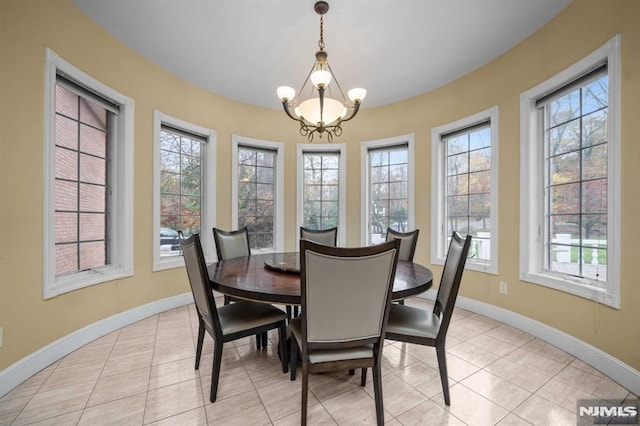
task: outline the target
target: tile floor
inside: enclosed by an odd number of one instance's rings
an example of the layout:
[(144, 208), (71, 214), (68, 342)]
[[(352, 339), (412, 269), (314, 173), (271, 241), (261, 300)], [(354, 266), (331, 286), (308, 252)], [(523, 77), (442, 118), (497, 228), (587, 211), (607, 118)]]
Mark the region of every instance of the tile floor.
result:
[[(193, 370), (197, 322), (194, 305), (190, 305), (154, 316), (116, 331), (83, 347), (41, 371), (0, 399), (0, 425), (247, 425), (299, 425), (301, 380), (290, 382), (288, 374), (282, 374), (276, 353), (277, 332), (270, 334), (269, 347), (257, 352), (253, 336), (225, 346), (217, 402), (212, 404), (208, 401), (213, 342), (206, 336), (200, 371)], [(636, 396), (594, 369), (564, 352), (510, 326), (459, 308), (455, 313), (449, 330), (447, 359), (450, 379), (451, 407), (444, 406), (434, 348), (388, 341), (384, 349), (383, 380), (385, 417), (387, 425), (571, 425), (582, 424), (576, 414), (576, 401), (581, 398), (606, 399), (621, 402)], [(341, 372), (333, 374), (313, 375), (310, 381), (309, 424), (352, 425), (376, 423), (371, 376), (366, 387), (359, 387), (359, 371), (353, 376)], [(429, 301), (411, 299), (408, 304), (428, 307)]]

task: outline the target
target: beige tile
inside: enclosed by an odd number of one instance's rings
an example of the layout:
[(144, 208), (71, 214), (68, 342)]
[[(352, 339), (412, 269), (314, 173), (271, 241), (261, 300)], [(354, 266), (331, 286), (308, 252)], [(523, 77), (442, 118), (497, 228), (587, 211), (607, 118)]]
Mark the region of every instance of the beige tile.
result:
[[(301, 391), (302, 379), (298, 379), (294, 381), (290, 381), (287, 375), (283, 375), (280, 381), (256, 389), (271, 420), (275, 421), (287, 416), (301, 409)], [(313, 393), (309, 392), (308, 397), (308, 407), (317, 404), (318, 402)]]
[[(152, 423), (148, 426), (207, 426), (207, 415), (203, 406), (190, 411), (172, 416), (158, 422)], [(213, 425), (217, 423), (212, 422)]]
[(465, 386), (482, 396), (497, 404), (506, 410), (511, 411), (529, 397), (531, 393), (516, 385), (484, 370), (481, 370), (460, 382)]
[(65, 366), (60, 365), (54, 370), (38, 391), (39, 393), (59, 389), (70, 386), (83, 383), (88, 383), (95, 384), (99, 376), (103, 366), (101, 364), (84, 363), (63, 367)]
[(106, 343), (104, 344), (90, 344), (82, 347), (71, 353), (62, 359), (58, 367), (69, 367), (81, 364), (104, 365), (112, 350), (114, 343)]
[(524, 366), (503, 358), (484, 368), (489, 372), (503, 379), (518, 385), (519, 386), (530, 392), (534, 392), (550, 379), (554, 375), (547, 373), (542, 373), (528, 366)]
[(485, 334), (480, 334), (466, 341), (468, 343), (474, 345), (483, 349), (498, 356), (504, 356), (518, 348), (516, 346), (501, 340), (492, 337)]
[(0, 400), (0, 425), (10, 425), (13, 421), (27, 404), (31, 400), (31, 396), (24, 396), (22, 397), (14, 398), (6, 400)]
[(84, 346), (87, 347), (96, 345), (109, 344), (115, 344), (121, 332), (121, 329), (118, 329), (91, 342)]
[(497, 426), (527, 426), (532, 424), (523, 419), (512, 413), (508, 415), (497, 424)]
[[(384, 408), (394, 417), (399, 415), (407, 411), (421, 403), (427, 400), (426, 396), (417, 390), (395, 375), (391, 374), (382, 378), (382, 385)], [(373, 398), (375, 398), (373, 382), (369, 382), (365, 388), (366, 392)]]
[(254, 425), (257, 426), (270, 424), (270, 420), (257, 392), (254, 390), (223, 400), (217, 401), (213, 404), (209, 403), (205, 406), (207, 417), (212, 425), (214, 424), (234, 426)]
[(124, 373), (141, 369), (150, 368), (152, 363), (153, 351), (148, 349), (147, 345), (139, 347), (141, 348), (139, 352), (134, 351), (130, 351), (118, 356), (111, 356), (107, 361), (101, 374), (102, 377)]
[(170, 385), (184, 381), (196, 379), (199, 375), (195, 369), (195, 357), (192, 357), (172, 362), (155, 365), (151, 368), (151, 372), (149, 380), (149, 389), (155, 389), (161, 387)]
[(146, 394), (143, 393), (110, 402), (85, 409), (77, 426), (94, 426), (111, 425), (116, 426), (141, 425), (143, 420), (145, 408)]
[(575, 387), (590, 393), (600, 398), (616, 402), (621, 402), (628, 394), (627, 390), (609, 378), (591, 374), (581, 370), (572, 367), (568, 367), (558, 374), (557, 378), (561, 381)]
[(469, 329), (477, 333), (484, 333), (502, 324), (501, 323), (490, 318), (477, 314), (473, 314), (466, 317), (459, 319), (457, 319), (456, 324), (457, 326), (461, 326)]
[[(354, 376), (349, 375), (348, 371), (341, 371), (322, 374), (314, 374), (310, 376), (309, 387), (310, 392), (320, 401), (323, 401), (352, 389), (353, 389), (359, 385), (353, 380)], [(372, 374), (371, 373), (370, 369), (367, 374), (368, 375)]]
[[(217, 400), (222, 400), (255, 389), (251, 379), (251, 378), (244, 367), (240, 366), (235, 368), (226, 368), (222, 367), (219, 378), (217, 394)], [(201, 382), (202, 391), (205, 402), (210, 401), (211, 372), (207, 374), (201, 374), (200, 380)]]
[(500, 357), (479, 347), (465, 342), (463, 342), (448, 349), (449, 353), (458, 357), (472, 364), (482, 368), (496, 361)]
[(132, 324), (123, 328), (122, 329), (120, 334), (118, 340), (123, 340), (141, 337), (142, 336), (155, 336), (157, 329), (158, 319), (158, 315), (153, 316), (145, 319)]
[(59, 361), (50, 365), (26, 380), (1, 398), (0, 401), (4, 401), (21, 397), (34, 395), (55, 369), (59, 363)]
[[(439, 371), (430, 366), (422, 362), (418, 362), (401, 369), (397, 370), (392, 373), (428, 397), (432, 397), (437, 394), (442, 392), (442, 386)], [(457, 383), (450, 378), (449, 383), (450, 386)]]
[(150, 368), (147, 368), (119, 374), (103, 377), (98, 380), (89, 400), (87, 406), (90, 407), (138, 394), (145, 393), (148, 389), (149, 382)]
[(56, 426), (77, 425), (80, 418), (84, 410), (78, 410), (72, 412), (33, 423), (29, 423), (29, 426)]
[(393, 346), (415, 358), (420, 361), (426, 363), (430, 365), (437, 365), (437, 358), (436, 351), (434, 347), (401, 342), (395, 342)]
[(396, 418), (402, 425), (409, 426), (422, 426), (426, 424), (448, 426), (464, 426), (465, 423), (446, 410), (431, 400), (427, 400)]
[[(374, 400), (369, 394), (359, 387), (357, 388), (325, 401), (322, 404), (334, 420), (340, 425), (370, 425), (376, 423), (376, 413)], [(385, 423), (390, 421), (394, 417), (385, 409), (384, 415)]]
[(182, 336), (165, 339), (158, 338), (154, 347), (152, 365), (156, 365), (188, 358), (195, 357), (196, 349), (191, 336)]
[(92, 381), (44, 392), (38, 392), (26, 406), (14, 422), (14, 425), (20, 425), (32, 423), (79, 410), (84, 408), (94, 385)]
[(530, 335), (513, 327), (503, 324), (489, 330), (486, 334), (489, 336), (506, 342), (518, 347), (523, 345), (533, 339), (533, 336)]
[(594, 375), (604, 378), (608, 377), (607, 376), (598, 370), (578, 359), (574, 359), (569, 365), (570, 366)]
[(532, 395), (522, 404), (513, 411), (514, 414), (534, 425), (539, 426), (574, 426), (577, 424), (593, 424), (592, 422), (586, 423), (574, 414), (555, 404), (547, 400), (536, 395)]
[(405, 351), (403, 351), (399, 348), (394, 345), (385, 345), (382, 351), (382, 367), (388, 368), (393, 371), (411, 364), (416, 362), (419, 360)]
[[(462, 341), (465, 341), (478, 335), (478, 332), (467, 327), (462, 326), (458, 323), (451, 323), (448, 329), (447, 334), (448, 338), (454, 337)], [(467, 320), (466, 318), (461, 321)]]
[(117, 357), (133, 353), (137, 353), (142, 351), (153, 350), (156, 338), (155, 334), (150, 335), (144, 335), (125, 339), (121, 337), (116, 342), (114, 346), (113, 351), (110, 357)]
[(568, 364), (575, 360), (573, 356), (558, 348), (537, 338), (535, 338), (527, 343), (521, 347), (531, 352), (540, 354), (552, 359), (562, 364)]
[[(207, 426), (207, 419), (205, 410), (204, 406), (196, 409), (170, 417), (160, 421), (151, 424), (150, 426)], [(213, 421), (212, 424), (216, 424)]]
[(573, 413), (577, 413), (577, 403), (578, 399), (598, 399), (595, 395), (588, 393), (586, 390), (577, 388), (561, 381), (558, 377), (554, 377), (537, 391), (535, 394), (556, 404)]
[(487, 425), (495, 425), (508, 414), (508, 411), (464, 386), (460, 384), (456, 384), (450, 387), (450, 406), (446, 406), (444, 400), (440, 395), (435, 397), (431, 400), (446, 410), (467, 424), (476, 426)]
[[(316, 404), (308, 407), (307, 416), (307, 424), (310, 425), (324, 426), (337, 425), (335, 421), (321, 404)], [(298, 411), (272, 423), (275, 426), (296, 426), (301, 424), (301, 412)]]
[(528, 367), (537, 371), (543, 374), (546, 374), (552, 376), (561, 371), (567, 365), (537, 353), (531, 352), (523, 348), (518, 348), (504, 357), (504, 359), (514, 362), (520, 365)]
[(150, 423), (203, 406), (204, 404), (199, 380), (192, 380), (149, 391), (147, 395), (146, 409), (144, 419), (144, 423)]
[[(457, 382), (462, 380), (480, 370), (481, 368), (452, 354), (446, 354), (447, 376)], [(427, 363), (433, 368), (439, 371), (439, 367), (437, 359), (430, 359)]]

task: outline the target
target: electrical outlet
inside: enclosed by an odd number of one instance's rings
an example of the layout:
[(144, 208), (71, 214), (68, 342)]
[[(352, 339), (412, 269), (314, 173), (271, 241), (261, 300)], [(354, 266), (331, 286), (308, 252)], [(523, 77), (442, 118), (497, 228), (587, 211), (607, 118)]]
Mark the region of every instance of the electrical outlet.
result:
[(3, 329), (4, 328), (0, 327), (0, 349), (3, 345)]
[(508, 292), (508, 286), (506, 282), (500, 282), (499, 285), (499, 292), (502, 294), (507, 294)]

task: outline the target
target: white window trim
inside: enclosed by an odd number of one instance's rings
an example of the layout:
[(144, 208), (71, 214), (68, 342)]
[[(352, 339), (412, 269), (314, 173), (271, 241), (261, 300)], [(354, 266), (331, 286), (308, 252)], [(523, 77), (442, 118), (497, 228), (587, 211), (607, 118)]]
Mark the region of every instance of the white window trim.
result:
[(371, 244), (369, 237), (369, 210), (370, 206), (369, 181), (369, 157), (368, 153), (370, 149), (388, 147), (392, 147), (404, 144), (408, 144), (407, 150), (408, 162), (408, 186), (407, 190), (408, 202), (408, 229), (415, 229), (415, 205), (414, 150), (414, 133), (377, 140), (362, 141), (361, 144), (361, 232), (361, 245), (365, 246)]
[(276, 150), (276, 185), (274, 197), (275, 204), (274, 239), (274, 243), (275, 247), (271, 250), (252, 250), (253, 253), (260, 253), (279, 252), (283, 251), (284, 245), (284, 143), (257, 139), (236, 135), (232, 135), (232, 200), (231, 204), (232, 212), (232, 225), (233, 229), (238, 229), (238, 145), (267, 149)]
[(488, 262), (470, 258), (466, 262), (465, 269), (494, 274), (498, 274), (498, 242), (499, 238), (498, 209), (498, 160), (499, 124), (498, 120), (499, 112), (498, 105), (454, 122), (433, 128), (431, 132), (432, 157), (431, 178), (431, 264), (444, 265), (446, 259), (448, 240), (445, 212), (446, 162), (446, 154), (445, 145), (442, 141), (442, 135), (466, 128), (485, 121), (490, 120), (491, 140), (491, 184), (490, 205), (491, 237), (490, 244), (491, 258)]
[[(46, 49), (45, 79), (44, 132), (44, 206), (43, 267), (43, 298), (48, 299), (67, 292), (93, 285), (130, 276), (134, 274), (133, 261), (133, 145), (134, 101), (94, 79), (60, 57), (50, 49)], [(56, 76), (60, 72), (119, 106), (120, 111), (118, 116), (116, 128), (116, 139), (111, 156), (114, 160), (116, 167), (110, 179), (114, 194), (111, 205), (112, 219), (111, 250), (111, 264), (104, 267), (62, 276), (56, 278), (55, 247), (55, 118), (55, 96)]]
[[(297, 225), (296, 229), (297, 241), (300, 237), (299, 230), (303, 223), (303, 208), (304, 166), (303, 155), (307, 153), (322, 152), (333, 152), (339, 154), (339, 180), (338, 185), (339, 193), (339, 197), (338, 201), (339, 205), (338, 219), (339, 223), (337, 238), (337, 244), (343, 247), (346, 243), (346, 166), (347, 165), (346, 158), (347, 153), (346, 148), (346, 144), (306, 144), (297, 144)], [(299, 250), (299, 245), (296, 245), (296, 249)]]
[(203, 172), (202, 179), (202, 197), (203, 201), (201, 213), (201, 239), (206, 261), (211, 262), (215, 260), (213, 236), (212, 230), (216, 223), (216, 174), (216, 131), (181, 120), (158, 111), (154, 111), (154, 188), (153, 247), (153, 271), (157, 271), (184, 266), (184, 258), (180, 255), (164, 257), (160, 256), (160, 200), (161, 172), (160, 168), (161, 154), (160, 132), (162, 124), (205, 138), (203, 161), (201, 168)]
[[(520, 165), (521, 170), (520, 183), (520, 255), (519, 276), (520, 280), (545, 286), (599, 302), (620, 309), (619, 279), (620, 275), (620, 208), (621, 182), (620, 169), (621, 159), (620, 122), (621, 78), (620, 51), (621, 37), (617, 34), (603, 46), (563, 71), (520, 95), (520, 146), (521, 150)], [(541, 130), (538, 124), (538, 112), (535, 105), (536, 100), (556, 90), (601, 63), (604, 59), (608, 62), (608, 112), (609, 116), (607, 149), (608, 155), (608, 183), (607, 288), (603, 289), (591, 284), (589, 279), (572, 279), (543, 271), (544, 238), (541, 231), (544, 227), (544, 163), (543, 154), (539, 144)]]

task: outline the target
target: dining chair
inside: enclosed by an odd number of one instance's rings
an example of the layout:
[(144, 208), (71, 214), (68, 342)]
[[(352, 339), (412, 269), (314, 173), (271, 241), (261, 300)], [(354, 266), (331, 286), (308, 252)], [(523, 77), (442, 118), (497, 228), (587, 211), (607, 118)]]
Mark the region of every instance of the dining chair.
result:
[(362, 387), (366, 382), (366, 369), (372, 367), (377, 423), (382, 425), (384, 414), (381, 375), (381, 365), (384, 337), (397, 263), (400, 242), (396, 240), (370, 247), (342, 248), (331, 247), (300, 239), (301, 293), (302, 315), (290, 321), (289, 328), (291, 332), (290, 374), (291, 380), (295, 380), (299, 348), (302, 367), (302, 401), (301, 424), (306, 425), (309, 379), (309, 373), (362, 368)]
[(224, 343), (242, 338), (250, 335), (265, 333), (269, 330), (278, 328), (279, 333), (282, 370), (285, 374), (288, 368), (285, 349), (286, 335), (286, 314), (272, 305), (247, 301), (243, 301), (221, 306), (216, 306), (209, 280), (208, 273), (199, 235), (195, 234), (185, 238), (180, 231), (180, 244), (183, 254), (189, 280), (197, 310), (199, 327), (195, 363), (195, 370), (199, 369), (205, 331), (214, 339), (214, 354), (211, 380), (210, 401), (215, 402), (216, 398)]
[[(249, 235), (246, 227), (233, 231), (227, 231), (217, 228), (213, 228), (213, 233), (216, 250), (217, 260), (224, 260), (239, 257), (251, 256)], [(257, 349), (267, 346), (267, 335), (265, 333), (261, 335), (256, 335), (256, 345)], [(224, 304), (227, 305), (231, 302), (241, 301), (242, 300), (224, 294)]]
[[(413, 262), (414, 255), (419, 233), (418, 229), (408, 232), (402, 232), (396, 231), (391, 228), (387, 228), (387, 231), (385, 240), (389, 241), (393, 239), (399, 239), (401, 242), (399, 257), (399, 260)], [(404, 300), (400, 300), (396, 302), (404, 306)]]
[(328, 246), (336, 247), (337, 243), (337, 235), (338, 229), (337, 227), (329, 228), (321, 230), (316, 230), (307, 228), (300, 226), (300, 238), (304, 239)]
[(385, 338), (403, 342), (435, 347), (437, 356), (445, 404), (449, 407), (450, 401), (445, 350), (445, 341), (448, 328), (454, 308), (472, 237), (462, 238), (455, 230), (452, 235), (441, 279), (434, 306), (431, 312), (418, 308), (396, 304), (391, 305)]

